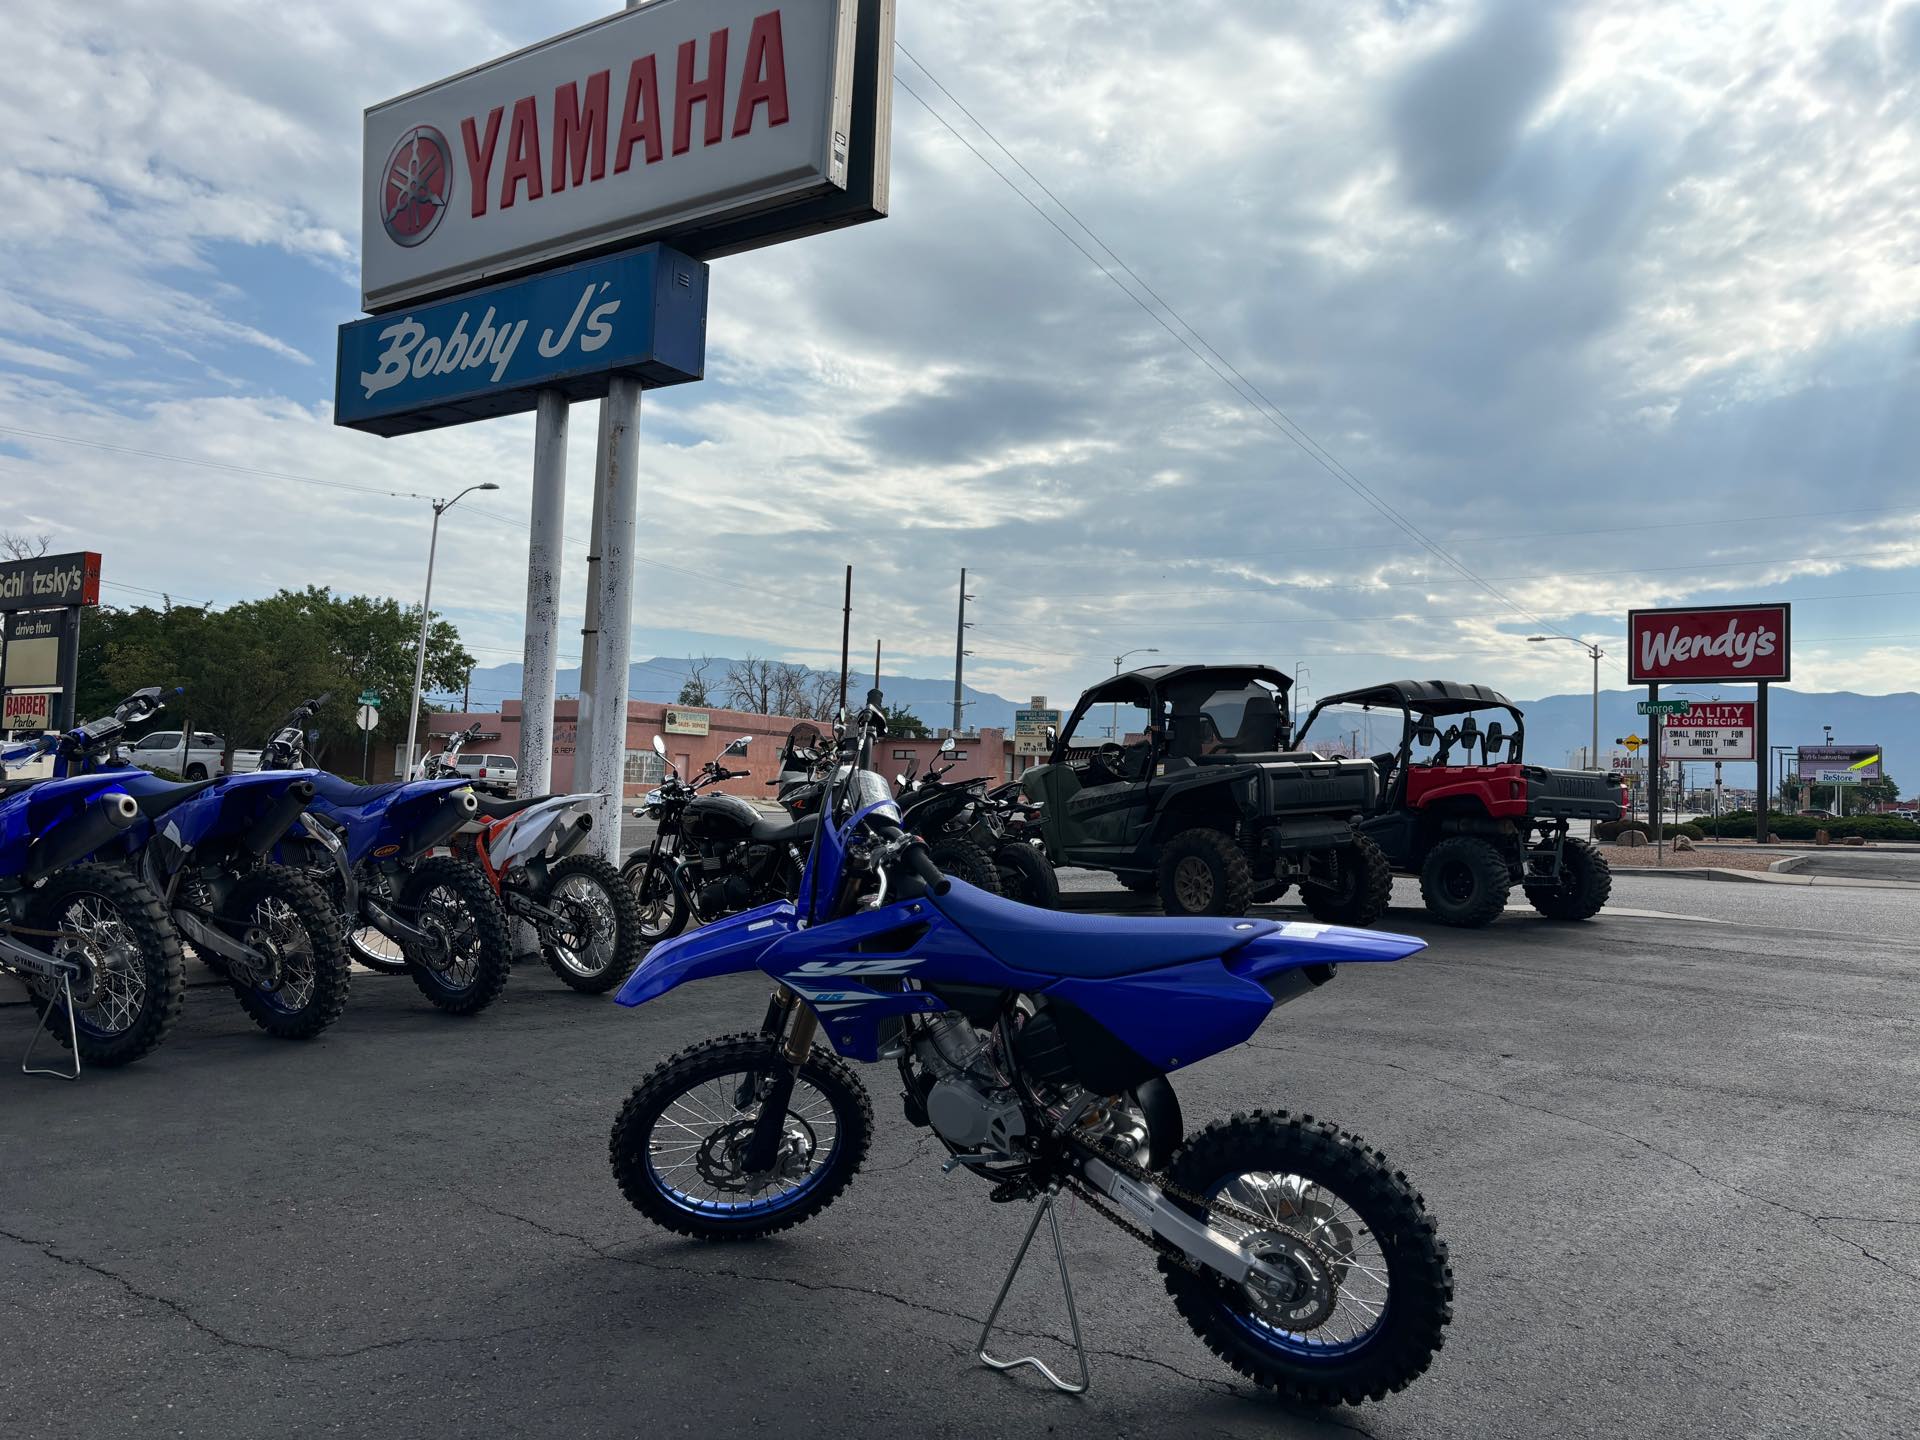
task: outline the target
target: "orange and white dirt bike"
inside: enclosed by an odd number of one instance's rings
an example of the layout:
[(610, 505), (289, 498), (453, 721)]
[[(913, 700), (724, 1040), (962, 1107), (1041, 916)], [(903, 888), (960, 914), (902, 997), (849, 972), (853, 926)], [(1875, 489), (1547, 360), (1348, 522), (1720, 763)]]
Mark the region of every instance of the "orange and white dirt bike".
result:
[(634, 969), (645, 950), (638, 901), (615, 867), (599, 854), (577, 853), (593, 826), (587, 807), (600, 797), (583, 793), (501, 801), (480, 797), (474, 822), (453, 839), (456, 853), (471, 853), (500, 899), (509, 919), (524, 922), (537, 938), (539, 952), (563, 983), (582, 992), (601, 993), (618, 986)]

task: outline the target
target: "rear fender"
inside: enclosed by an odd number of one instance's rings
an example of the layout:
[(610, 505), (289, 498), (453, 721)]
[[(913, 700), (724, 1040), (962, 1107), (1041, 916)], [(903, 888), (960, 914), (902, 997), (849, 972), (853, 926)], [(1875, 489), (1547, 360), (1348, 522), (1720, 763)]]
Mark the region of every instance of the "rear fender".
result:
[(737, 914), (652, 947), (617, 994), (617, 1002), (627, 1007), (642, 1005), (689, 981), (754, 970), (772, 947), (798, 928), (798, 917), (791, 902), (781, 901)]

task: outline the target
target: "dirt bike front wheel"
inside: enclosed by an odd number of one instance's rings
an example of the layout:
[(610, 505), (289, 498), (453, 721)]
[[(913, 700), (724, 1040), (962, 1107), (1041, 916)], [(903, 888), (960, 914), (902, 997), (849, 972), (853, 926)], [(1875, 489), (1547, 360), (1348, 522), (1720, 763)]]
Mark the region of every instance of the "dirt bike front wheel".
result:
[(766, 1171), (748, 1172), (743, 1163), (763, 1103), (785, 1063), (778, 1040), (758, 1035), (739, 1035), (702, 1042), (663, 1062), (644, 1078), (621, 1110), (610, 1137), (610, 1162), (623, 1194), (637, 1210), (663, 1228), (707, 1241), (759, 1238), (794, 1226), (821, 1212), (849, 1186), (868, 1152), (872, 1131), (872, 1103), (860, 1082), (839, 1057), (815, 1047), (795, 1076), (774, 1164)]
[(1378, 1152), (1330, 1124), (1276, 1112), (1253, 1112), (1209, 1125), (1182, 1144), (1167, 1172), (1182, 1191), (1232, 1205), (1234, 1213), (1206, 1210), (1208, 1227), (1262, 1259), (1281, 1281), (1233, 1287), (1162, 1257), (1161, 1272), (1182, 1316), (1214, 1353), (1241, 1374), (1290, 1398), (1315, 1404), (1357, 1403), (1403, 1389), (1429, 1367), (1450, 1321), (1453, 1279), (1447, 1253), (1421, 1198)]

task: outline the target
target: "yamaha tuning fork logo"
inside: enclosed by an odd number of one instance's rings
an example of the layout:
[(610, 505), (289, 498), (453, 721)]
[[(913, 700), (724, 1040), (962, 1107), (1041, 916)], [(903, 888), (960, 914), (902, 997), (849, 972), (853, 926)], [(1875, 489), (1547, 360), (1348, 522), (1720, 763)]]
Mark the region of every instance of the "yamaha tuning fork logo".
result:
[(393, 241), (404, 247), (418, 246), (435, 231), (451, 199), (453, 174), (450, 151), (444, 136), (432, 126), (419, 126), (403, 134), (390, 155), (384, 173), (381, 210), (384, 229)]

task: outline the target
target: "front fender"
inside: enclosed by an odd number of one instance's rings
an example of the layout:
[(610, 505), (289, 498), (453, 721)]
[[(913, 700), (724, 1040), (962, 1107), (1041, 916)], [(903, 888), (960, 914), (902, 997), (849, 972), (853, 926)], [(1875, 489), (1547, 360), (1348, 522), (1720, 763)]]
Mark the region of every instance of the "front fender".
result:
[(780, 901), (734, 915), (652, 947), (616, 995), (618, 1004), (637, 1007), (689, 981), (756, 969), (767, 951), (798, 928), (798, 917), (792, 902)]

